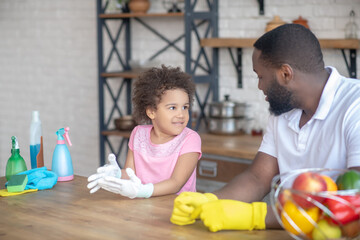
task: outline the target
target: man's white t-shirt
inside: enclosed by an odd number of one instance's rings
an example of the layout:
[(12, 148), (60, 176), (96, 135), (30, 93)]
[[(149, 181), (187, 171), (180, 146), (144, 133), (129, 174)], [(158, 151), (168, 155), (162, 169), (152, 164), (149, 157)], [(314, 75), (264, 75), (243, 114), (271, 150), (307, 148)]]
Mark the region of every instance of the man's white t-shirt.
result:
[(324, 88), (317, 110), (311, 119), (300, 129), (299, 123), (302, 112), (300, 109), (295, 109), (276, 117), (271, 114), (259, 151), (270, 155), (277, 158), (280, 173), (284, 173), (294, 169), (309, 168), (324, 168), (343, 169), (351, 167), (360, 166), (360, 80), (352, 79), (341, 76), (335, 68), (327, 66), (330, 76)]

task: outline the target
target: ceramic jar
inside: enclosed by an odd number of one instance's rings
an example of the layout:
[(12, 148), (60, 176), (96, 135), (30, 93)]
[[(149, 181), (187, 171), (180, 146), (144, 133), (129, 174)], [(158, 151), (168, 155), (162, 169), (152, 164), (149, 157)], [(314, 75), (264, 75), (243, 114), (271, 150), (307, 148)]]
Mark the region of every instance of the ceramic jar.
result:
[(282, 20), (279, 16), (276, 15), (269, 23), (268, 21), (265, 31), (267, 32), (272, 30), (286, 23), (286, 22)]
[(130, 11), (134, 13), (146, 13), (150, 7), (150, 3), (149, 0), (130, 0), (129, 5), (128, 3)]
[(295, 24), (298, 24), (303, 26), (307, 28), (308, 29), (309, 29), (308, 22), (308, 21), (300, 16), (299, 17), (299, 18), (295, 20), (291, 21)]

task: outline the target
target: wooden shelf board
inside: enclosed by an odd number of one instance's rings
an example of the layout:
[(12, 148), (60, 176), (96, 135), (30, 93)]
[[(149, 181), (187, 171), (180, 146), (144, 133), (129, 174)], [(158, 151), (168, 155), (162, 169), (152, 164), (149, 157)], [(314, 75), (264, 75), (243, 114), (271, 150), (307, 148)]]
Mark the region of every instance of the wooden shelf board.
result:
[(319, 39), (320, 44), (322, 48), (326, 48), (343, 49), (359, 49), (360, 47), (360, 40), (358, 39)]
[(144, 17), (180, 17), (184, 16), (184, 13), (182, 12), (178, 13), (109, 13), (101, 14), (98, 16), (102, 19), (117, 19), (125, 18)]
[(200, 41), (201, 46), (205, 47), (213, 47), (217, 48), (226, 47), (234, 47), (239, 48), (248, 47), (252, 47), (254, 42), (257, 40), (254, 38), (204, 38), (206, 39), (201, 39), (201, 43)]
[[(207, 39), (202, 39), (200, 43), (202, 47), (213, 47), (217, 48), (228, 47), (240, 48), (249, 47), (253, 47), (254, 42), (258, 39), (254, 38), (205, 38)], [(346, 49), (359, 49), (360, 47), (360, 40), (358, 39), (319, 39), (320, 44), (322, 48)]]
[(105, 130), (107, 131), (102, 131), (101, 134), (105, 136), (120, 136), (126, 138), (130, 138), (131, 131), (127, 131), (111, 130)]
[(133, 79), (138, 77), (141, 72), (142, 71), (125, 71), (121, 72), (107, 72), (101, 73), (102, 78), (103, 77), (110, 78), (117, 78), (115, 77), (124, 78), (128, 78)]

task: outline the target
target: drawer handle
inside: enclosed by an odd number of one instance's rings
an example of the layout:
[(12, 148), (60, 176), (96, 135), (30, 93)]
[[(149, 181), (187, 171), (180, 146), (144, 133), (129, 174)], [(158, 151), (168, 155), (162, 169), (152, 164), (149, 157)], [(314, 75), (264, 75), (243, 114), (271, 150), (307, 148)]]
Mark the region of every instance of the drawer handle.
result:
[(199, 166), (199, 174), (200, 176), (211, 177), (216, 177), (217, 175), (217, 163), (215, 162), (203, 160), (201, 160)]

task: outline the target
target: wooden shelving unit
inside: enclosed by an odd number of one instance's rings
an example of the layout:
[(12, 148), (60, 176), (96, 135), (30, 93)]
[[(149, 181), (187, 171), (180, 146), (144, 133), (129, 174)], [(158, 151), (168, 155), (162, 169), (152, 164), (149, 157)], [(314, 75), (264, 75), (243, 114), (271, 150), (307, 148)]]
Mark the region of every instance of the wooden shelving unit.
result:
[[(238, 87), (241, 88), (242, 86), (242, 48), (252, 48), (256, 38), (207, 38), (201, 40), (200, 43), (202, 47), (221, 48), (228, 48), (230, 55), (238, 76)], [(357, 70), (356, 65), (356, 59), (357, 51), (360, 47), (360, 39), (319, 39), (320, 47), (326, 49), (337, 49), (341, 50), (348, 72), (350, 77), (356, 78), (356, 74)], [(232, 51), (231, 48), (236, 48), (237, 61)], [(348, 50), (349, 52), (348, 56), (346, 56), (345, 50)]]
[[(139, 24), (159, 38), (165, 45), (148, 58), (142, 60), (152, 60), (157, 58), (161, 54), (171, 48), (174, 49), (185, 57), (184, 67), (186, 72), (191, 75), (195, 83), (208, 84), (208, 90), (204, 100), (196, 95), (196, 101), (199, 105), (201, 113), (196, 121), (199, 124), (205, 117), (204, 109), (208, 101), (217, 100), (218, 82), (216, 67), (217, 67), (217, 50), (215, 49), (209, 53), (204, 51), (200, 44), (200, 38), (218, 37), (218, 0), (185, 0), (185, 8), (184, 12), (174, 13), (133, 13), (129, 12), (107, 13), (107, 8), (110, 0), (97, 0), (97, 12), (98, 60), (99, 106), (100, 158), (100, 165), (105, 164), (105, 148), (119, 156), (122, 151), (128, 149), (123, 147), (130, 136), (130, 132), (124, 132), (111, 129), (111, 124), (116, 117), (132, 114), (131, 103), (131, 88), (133, 79), (136, 79), (142, 70), (132, 70), (129, 61), (132, 60), (132, 39), (141, 36), (141, 32), (132, 32), (131, 25), (135, 22)], [(146, 20), (150, 18), (161, 18), (165, 21), (169, 18), (178, 18), (184, 25), (184, 32), (180, 32), (170, 38), (164, 35), (162, 29), (158, 29)], [(208, 5), (208, 9), (198, 11), (197, 5)], [(105, 111), (105, 102), (110, 99), (110, 110)], [(112, 142), (109, 136), (119, 137), (121, 142), (119, 145), (117, 140)], [(110, 64), (119, 66), (110, 72)], [(194, 51), (194, 46), (200, 46), (199, 52)], [(180, 41), (184, 41), (184, 46), (178, 46)], [(119, 81), (121, 84), (113, 84), (114, 81)], [(197, 72), (205, 72), (200, 75)], [(201, 62), (204, 57), (206, 61)], [(203, 71), (197, 71), (198, 68)], [(125, 101), (119, 100), (125, 98)], [(103, 36), (107, 36), (106, 40)], [(208, 98), (212, 95), (212, 99)]]

